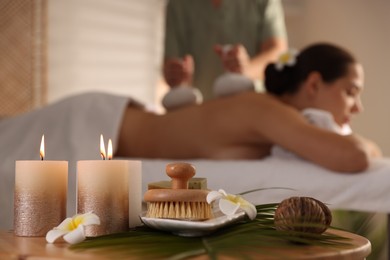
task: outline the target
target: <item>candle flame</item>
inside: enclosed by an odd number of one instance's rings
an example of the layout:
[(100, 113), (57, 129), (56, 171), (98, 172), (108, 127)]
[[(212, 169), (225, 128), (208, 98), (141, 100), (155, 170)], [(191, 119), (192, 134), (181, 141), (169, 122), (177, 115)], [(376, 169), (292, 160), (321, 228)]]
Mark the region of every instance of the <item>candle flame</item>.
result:
[(107, 156), (110, 161), (113, 157), (113, 152), (112, 143), (111, 139), (109, 139), (108, 146), (108, 151)]
[(106, 158), (106, 154), (104, 142), (103, 136), (101, 133), (100, 138), (100, 153), (103, 160), (107, 159)]
[(45, 154), (45, 150), (44, 139), (44, 135), (42, 135), (42, 137), (40, 147), (40, 156), (41, 160), (44, 160)]

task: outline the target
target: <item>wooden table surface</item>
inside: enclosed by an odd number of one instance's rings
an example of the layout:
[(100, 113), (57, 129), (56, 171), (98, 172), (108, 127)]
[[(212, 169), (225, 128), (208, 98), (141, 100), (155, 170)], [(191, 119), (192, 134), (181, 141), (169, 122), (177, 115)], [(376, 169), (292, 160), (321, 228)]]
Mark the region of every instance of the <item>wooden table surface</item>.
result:
[[(69, 245), (63, 242), (52, 244), (48, 244), (44, 237), (18, 237), (14, 235), (12, 231), (0, 231), (0, 259), (18, 259), (33, 260), (44, 259), (44, 260), (55, 259), (137, 259), (134, 257), (123, 256), (116, 254), (104, 252), (104, 254), (88, 250), (86, 251), (78, 252), (68, 249)], [(345, 259), (352, 260), (364, 259), (371, 253), (371, 243), (365, 238), (361, 236), (347, 232), (338, 230), (328, 230), (328, 232), (352, 239), (348, 241), (349, 245), (337, 248), (313, 246), (300, 246), (285, 248), (271, 248), (280, 255), (285, 255), (292, 259), (310, 259), (333, 260)], [(267, 253), (263, 253), (260, 247), (253, 259), (279, 259), (281, 258), (270, 257), (269, 248), (266, 249)], [(205, 255), (193, 259), (208, 259)], [(233, 259), (227, 256), (220, 259)], [(286, 259), (284, 256), (282, 259)]]

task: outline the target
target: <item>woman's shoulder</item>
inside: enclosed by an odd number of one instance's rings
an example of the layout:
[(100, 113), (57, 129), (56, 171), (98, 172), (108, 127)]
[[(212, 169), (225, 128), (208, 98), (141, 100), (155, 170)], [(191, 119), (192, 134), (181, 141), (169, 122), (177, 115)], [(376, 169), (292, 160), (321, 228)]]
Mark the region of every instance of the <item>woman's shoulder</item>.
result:
[(194, 114), (198, 113), (203, 114), (207, 114), (209, 118), (213, 114), (221, 115), (221, 112), (226, 113), (234, 112), (234, 114), (240, 114), (245, 113), (249, 115), (255, 114), (259, 117), (262, 112), (267, 113), (272, 113), (275, 109), (276, 111), (285, 109), (292, 110), (293, 108), (280, 101), (280, 99), (269, 94), (264, 93), (246, 92), (237, 94), (228, 96), (226, 96), (207, 101), (202, 104), (198, 105), (194, 105), (183, 107), (179, 109), (175, 110), (175, 114)]
[(278, 103), (282, 102), (279, 99), (273, 95), (269, 94), (265, 92), (251, 92), (247, 91), (249, 92), (244, 92), (237, 95), (237, 98), (246, 99), (249, 101), (256, 102), (261, 101), (273, 103), (275, 102)]
[(278, 110), (280, 108), (290, 110), (295, 110), (292, 106), (288, 105), (280, 100), (280, 99), (270, 94), (266, 93), (259, 93), (250, 92), (246, 93), (243, 93), (237, 96), (233, 102), (234, 102), (243, 106), (247, 106), (252, 108), (253, 109), (259, 109), (262, 111), (273, 111), (274, 109)]

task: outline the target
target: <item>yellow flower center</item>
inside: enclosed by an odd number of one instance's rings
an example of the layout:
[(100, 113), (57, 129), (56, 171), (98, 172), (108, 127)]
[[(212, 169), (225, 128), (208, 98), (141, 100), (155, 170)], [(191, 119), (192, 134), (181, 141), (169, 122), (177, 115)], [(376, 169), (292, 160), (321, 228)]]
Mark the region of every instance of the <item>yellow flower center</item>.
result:
[(84, 220), (84, 217), (80, 215), (77, 216), (72, 218), (72, 221), (69, 223), (68, 228), (69, 230), (73, 230), (77, 228)]
[(240, 202), (241, 202), (241, 197), (239, 196), (229, 194), (226, 196), (227, 200), (228, 200), (236, 204)]
[(290, 53), (283, 53), (285, 54), (281, 55), (279, 59), (281, 63), (286, 63), (290, 60), (291, 56), (290, 58)]

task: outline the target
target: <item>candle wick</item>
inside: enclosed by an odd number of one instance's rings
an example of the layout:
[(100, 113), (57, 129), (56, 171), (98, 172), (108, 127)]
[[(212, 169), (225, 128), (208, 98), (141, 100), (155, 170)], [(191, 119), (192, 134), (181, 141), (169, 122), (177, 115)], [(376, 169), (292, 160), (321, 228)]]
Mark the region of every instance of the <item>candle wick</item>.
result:
[(106, 160), (105, 156), (102, 152), (101, 154), (102, 160)]

